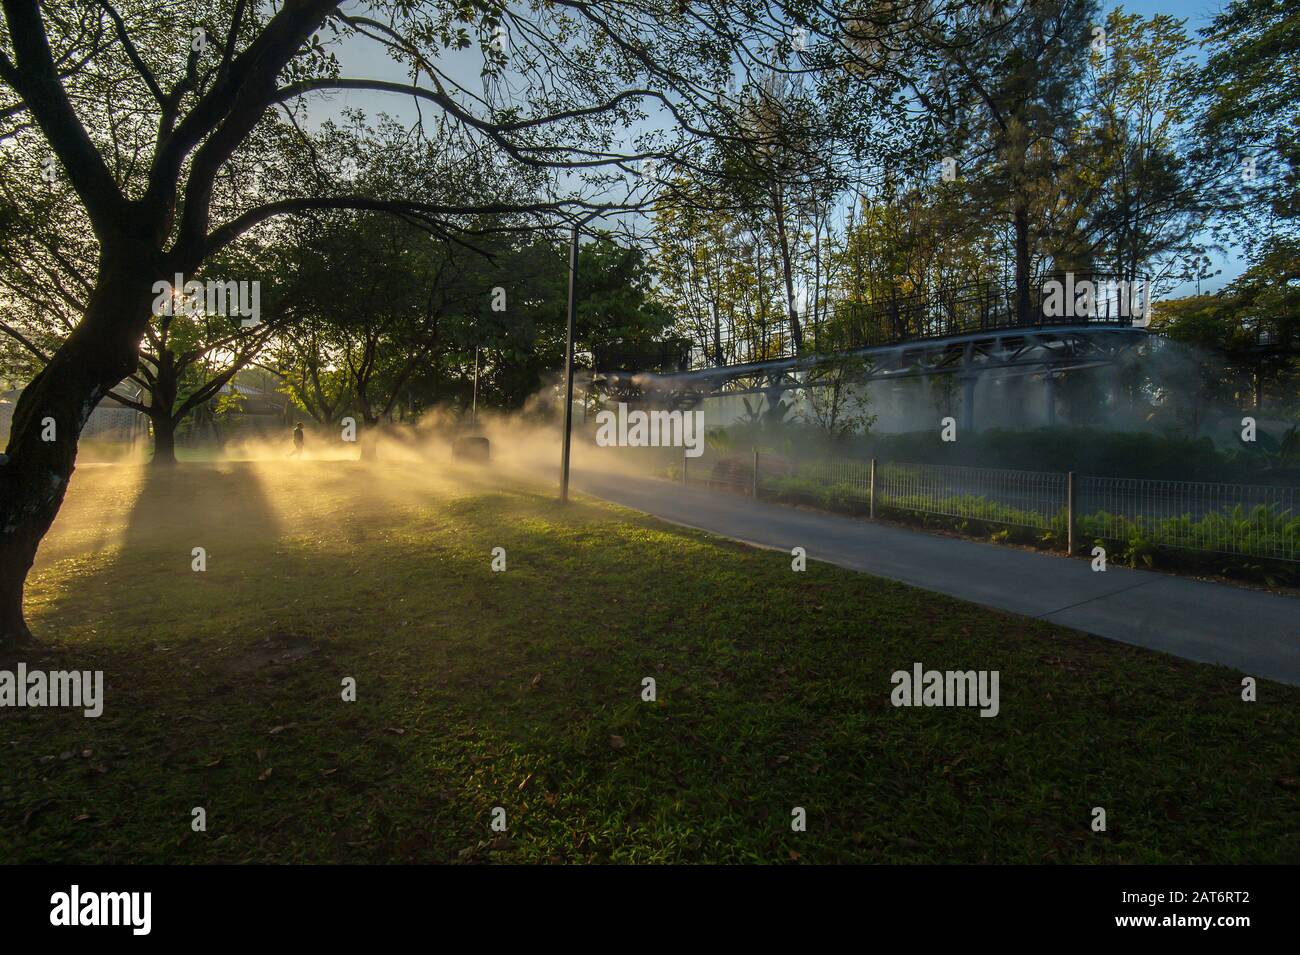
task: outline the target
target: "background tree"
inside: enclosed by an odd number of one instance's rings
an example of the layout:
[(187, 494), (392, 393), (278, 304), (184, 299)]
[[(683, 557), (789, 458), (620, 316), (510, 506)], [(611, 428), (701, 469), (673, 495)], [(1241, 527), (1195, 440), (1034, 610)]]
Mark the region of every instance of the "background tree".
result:
[(1091, 0), (1045, 0), (1021, 4), (1005, 15), (998, 14), (999, 4), (974, 6), (970, 14), (945, 23), (933, 21), (922, 30), (932, 40), (939, 88), (951, 87), (950, 100), (957, 104), (955, 121), (947, 126), (962, 178), (967, 180), (973, 218), (1006, 223), (1014, 291), (1013, 312), (1019, 321), (1028, 322), (1031, 312), (1031, 285), (1036, 260), (1044, 254), (1049, 220), (1058, 200), (1059, 184), (1069, 161), (1068, 147), (1077, 121), (1097, 5)]
[(294, 366), (313, 375), (311, 393), (302, 392), (325, 418), (337, 410), (325, 396), (320, 365), (322, 358), (345, 380), (349, 399), (362, 421), (362, 458), (374, 454), (373, 433), (407, 394), (414, 377), (436, 363), (439, 351), (446, 347), (446, 324), (454, 314), (463, 314), (470, 298), (482, 290), (462, 280), (455, 254), (447, 244), (431, 238), (426, 231), (388, 216), (342, 212), (331, 214), (304, 231), (293, 257), (296, 264), (287, 284), (295, 313), (306, 318), (306, 333), (288, 339), (307, 345), (315, 354), (298, 353)]
[(1300, 21), (1291, 5), (1279, 0), (1232, 0), (1201, 32), (1208, 56), (1198, 85), (1207, 91), (1209, 102), (1198, 122), (1206, 156), (1216, 158), (1224, 174), (1222, 181), (1230, 215), (1221, 218), (1218, 226), (1243, 244), (1249, 254), (1257, 254), (1259, 247), (1280, 232), (1294, 233), (1300, 212), (1297, 171), (1300, 166), (1300, 70)]
[(1182, 20), (1162, 14), (1147, 18), (1115, 9), (1105, 18), (1102, 48), (1094, 48), (1067, 182), (1070, 198), (1053, 242), (1056, 268), (1096, 269), (1132, 281), (1147, 273), (1157, 290), (1177, 274), (1182, 263), (1204, 252), (1198, 240), (1216, 204), (1215, 169), (1204, 161), (1192, 136), (1193, 119), (1203, 104), (1198, 85), (1198, 70)]
[[(280, 282), (246, 243), (236, 255), (232, 250), (211, 260), (196, 280), (221, 289), (221, 294), (189, 300), (173, 288), (164, 307), (146, 328), (137, 371), (126, 380), (138, 387), (139, 398), (126, 397), (120, 388), (108, 396), (114, 403), (135, 409), (148, 417), (154, 440), (152, 466), (165, 469), (175, 465), (176, 433), (186, 418), (216, 399), (241, 370), (253, 362), (276, 329), (294, 315), (294, 307), (279, 295)], [(256, 295), (257, 315), (244, 316), (238, 309), (252, 304)], [(241, 275), (242, 288), (224, 277)]]

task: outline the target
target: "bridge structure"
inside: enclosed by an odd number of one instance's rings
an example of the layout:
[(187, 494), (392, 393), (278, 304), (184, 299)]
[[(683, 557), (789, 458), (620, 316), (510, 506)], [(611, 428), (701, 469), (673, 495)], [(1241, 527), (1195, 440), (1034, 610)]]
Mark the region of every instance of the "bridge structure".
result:
[(742, 334), (723, 337), (717, 328), (650, 345), (628, 346), (617, 342), (593, 349), (592, 388), (613, 400), (686, 408), (721, 395), (762, 394), (773, 400), (785, 391), (826, 386), (835, 380), (827, 373), (843, 367), (859, 383), (954, 375), (962, 390), (963, 428), (973, 428), (975, 384), (984, 376), (1039, 375), (1045, 384), (1047, 424), (1054, 423), (1057, 383), (1068, 372), (1114, 364), (1149, 338), (1147, 280), (1126, 280), (1100, 273), (1050, 273), (1033, 285), (1025, 308), (1008, 282), (984, 281), (927, 295), (902, 296), (866, 303), (845, 303), (831, 316), (803, 329), (802, 348), (796, 346), (785, 319), (765, 326), (751, 324)]

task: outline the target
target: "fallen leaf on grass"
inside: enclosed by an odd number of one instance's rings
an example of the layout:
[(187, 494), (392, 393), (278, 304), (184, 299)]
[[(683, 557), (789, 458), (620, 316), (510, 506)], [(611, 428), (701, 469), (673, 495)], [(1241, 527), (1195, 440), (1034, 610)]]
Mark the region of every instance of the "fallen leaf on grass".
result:
[(611, 748), (617, 750), (621, 750), (625, 745), (625, 741), (622, 736), (610, 734), (609, 741)]

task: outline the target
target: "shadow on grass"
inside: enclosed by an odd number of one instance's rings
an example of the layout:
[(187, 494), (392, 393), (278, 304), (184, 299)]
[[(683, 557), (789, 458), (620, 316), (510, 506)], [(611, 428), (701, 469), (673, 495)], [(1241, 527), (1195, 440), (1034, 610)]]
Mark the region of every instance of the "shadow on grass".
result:
[[(51, 619), (71, 620), (67, 656), (99, 660), (111, 684), (103, 719), (32, 710), (7, 723), (0, 769), (0, 841), (21, 861), (948, 861), (1296, 861), (1296, 690), (1268, 684), (1259, 704), (1240, 704), (1237, 674), (1114, 644), (817, 563), (793, 575), (787, 556), (731, 544), (608, 507), (578, 502), (559, 512), (548, 499), (497, 491), (477, 502), (454, 496), (398, 513), (389, 494), (369, 493), (381, 470), (280, 471), (244, 501), (226, 501), (253, 478), (236, 470), (207, 474), (199, 487), (152, 488), (147, 500), (203, 513), (159, 523), (142, 512), (121, 555), (50, 612)], [(891, 671), (926, 666), (1000, 669), (1003, 695), (997, 720), (959, 709), (901, 710), (889, 706)], [(104, 590), (131, 624), (91, 634)], [(212, 543), (208, 573), (187, 577), (194, 530)], [(1090, 832), (1092, 806), (1108, 808), (1109, 833)], [(491, 547), (506, 548), (508, 571), (491, 571)], [(808, 832), (791, 831), (793, 807), (808, 810)], [(507, 833), (489, 829), (493, 807), (506, 810)], [(190, 829), (195, 806), (207, 810), (208, 831)], [(341, 684), (356, 680), (357, 703), (342, 702)], [(645, 678), (656, 680), (657, 700), (642, 700)]]

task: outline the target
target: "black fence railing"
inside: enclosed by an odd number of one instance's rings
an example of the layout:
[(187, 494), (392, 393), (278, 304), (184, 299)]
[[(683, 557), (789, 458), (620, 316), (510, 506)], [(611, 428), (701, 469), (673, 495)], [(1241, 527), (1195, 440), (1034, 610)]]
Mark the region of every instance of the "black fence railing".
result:
[(683, 482), (775, 500), (864, 515), (907, 512), (1051, 533), (1060, 544), (1074, 543), (1072, 549), (1083, 550), (1099, 539), (1135, 548), (1149, 546), (1300, 564), (1300, 488), (1122, 478), (838, 458), (794, 460), (773, 451), (711, 452), (698, 460), (683, 459), (676, 472)]
[(691, 362), (692, 342), (687, 339), (671, 339), (657, 342), (632, 342), (616, 341), (603, 343), (592, 348), (595, 368), (601, 372), (631, 372), (650, 371), (663, 373), (687, 371)]
[(799, 354), (827, 354), (995, 331), (1074, 325), (1144, 326), (1149, 306), (1149, 280), (1144, 276), (1127, 278), (1108, 273), (1088, 272), (1045, 273), (1030, 287), (1027, 301), (1022, 304), (1013, 284), (991, 279), (950, 288), (882, 298), (867, 302), (845, 301), (834, 305), (830, 315), (816, 323), (804, 321), (802, 349), (796, 349), (787, 318), (750, 323), (729, 335), (711, 336), (695, 345), (691, 354), (691, 367), (729, 366), (795, 357)]

